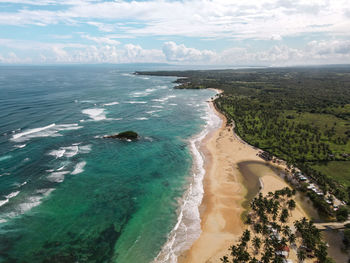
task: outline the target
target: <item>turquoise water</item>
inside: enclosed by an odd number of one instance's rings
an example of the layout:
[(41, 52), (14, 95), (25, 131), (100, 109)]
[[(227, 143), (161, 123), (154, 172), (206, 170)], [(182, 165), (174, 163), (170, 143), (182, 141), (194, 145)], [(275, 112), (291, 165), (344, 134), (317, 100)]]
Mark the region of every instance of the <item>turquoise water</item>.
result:
[[(182, 90), (173, 89), (175, 78), (136, 76), (131, 74), (134, 68), (72, 66), (68, 67), (0, 67), (0, 262), (150, 262), (156, 257), (167, 240), (178, 219), (178, 210), (192, 174), (193, 160), (190, 149), (190, 139), (205, 128), (207, 109), (206, 100), (214, 95), (214, 91)], [(125, 130), (134, 130), (140, 134), (140, 141), (130, 142), (101, 138), (105, 135)]]

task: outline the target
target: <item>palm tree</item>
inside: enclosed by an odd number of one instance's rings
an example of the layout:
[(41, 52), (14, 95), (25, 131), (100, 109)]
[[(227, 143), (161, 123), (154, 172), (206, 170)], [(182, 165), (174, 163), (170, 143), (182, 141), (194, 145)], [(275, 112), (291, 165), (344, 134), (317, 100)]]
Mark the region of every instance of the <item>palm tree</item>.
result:
[(283, 223), (286, 223), (287, 220), (289, 215), (288, 210), (284, 208), (281, 213), (280, 217), (280, 221)]
[(224, 257), (220, 258), (221, 262), (225, 263), (229, 263), (228, 257), (226, 256), (222, 256)]
[(287, 239), (284, 237), (283, 236), (279, 243), (281, 247), (282, 246), (286, 246), (287, 244)]
[(250, 215), (247, 215), (246, 219), (244, 223), (248, 225), (251, 225), (252, 224), (252, 220)]
[(261, 260), (264, 263), (269, 263), (273, 255), (272, 250), (273, 249), (270, 248), (266, 249), (265, 253), (262, 255)]
[(288, 206), (288, 207), (290, 210), (294, 210), (296, 206), (296, 204), (294, 200), (292, 199), (287, 202)]
[(259, 261), (254, 257), (248, 262), (251, 263), (258, 263)]
[(283, 263), (283, 259), (279, 256), (275, 256), (272, 262), (273, 263)]
[(250, 239), (250, 232), (248, 229), (244, 231), (242, 236), (241, 239), (243, 242), (248, 242)]
[(258, 237), (254, 237), (252, 241), (254, 247), (256, 251), (256, 255), (258, 253), (261, 246), (261, 239)]
[(299, 262), (303, 262), (305, 260), (306, 256), (306, 252), (304, 250), (300, 249), (299, 249), (297, 253), (297, 256), (299, 260)]
[(289, 239), (289, 241), (291, 245), (295, 243), (296, 239), (296, 236), (294, 234), (290, 234)]
[(328, 253), (327, 254), (327, 249), (326, 245), (322, 242), (315, 251), (315, 254), (318, 259), (320, 263), (326, 262)]
[(291, 234), (291, 230), (290, 227), (286, 225), (287, 226), (283, 226), (282, 229), (282, 231), (283, 235), (285, 235), (288, 239)]
[(260, 232), (261, 234), (262, 228), (262, 227), (260, 223), (256, 223), (254, 226), (254, 231), (259, 234)]

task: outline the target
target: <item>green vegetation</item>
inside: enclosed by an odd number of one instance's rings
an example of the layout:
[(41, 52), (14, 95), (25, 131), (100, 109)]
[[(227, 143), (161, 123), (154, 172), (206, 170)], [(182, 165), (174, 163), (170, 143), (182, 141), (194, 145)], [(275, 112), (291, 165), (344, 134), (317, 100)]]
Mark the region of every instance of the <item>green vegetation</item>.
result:
[(350, 179), (349, 175), (350, 165), (350, 66), (339, 66), (337, 67), (299, 68), (281, 68), (230, 70), (151, 72), (143, 72), (138, 74), (182, 77), (175, 81), (181, 85), (176, 88), (214, 88), (225, 91), (215, 99), (215, 106), (225, 114), (229, 122), (235, 122), (235, 132), (243, 139), (249, 143), (264, 150), (272, 155), (276, 156), (301, 169), (303, 173), (311, 177), (324, 192), (329, 191), (341, 200), (349, 201), (350, 189)]
[(314, 165), (310, 166), (317, 171), (321, 172), (323, 174), (327, 175), (328, 177), (332, 177), (342, 184), (347, 187), (350, 187), (350, 161), (341, 162), (339, 161), (330, 161), (330, 162), (314, 164)]
[[(313, 223), (305, 218), (289, 223), (290, 216), (293, 212), (295, 206), (295, 202), (292, 198), (295, 192), (287, 188), (271, 193), (264, 197), (260, 193), (258, 197), (254, 198), (250, 204), (251, 211), (247, 218), (246, 223), (248, 227), (243, 233), (238, 243), (229, 248), (230, 254), (222, 257), (220, 261), (239, 263), (247, 262), (251, 263), (262, 262), (266, 263), (273, 262), (283, 262), (294, 252), (301, 263), (306, 257), (315, 258), (321, 263), (332, 262), (328, 257), (326, 244), (322, 240), (320, 232)], [(291, 227), (292, 223), (295, 229), (294, 232)]]
[(347, 207), (343, 206), (342, 206), (336, 211), (336, 215), (337, 221), (343, 222), (347, 220), (348, 218), (349, 212)]

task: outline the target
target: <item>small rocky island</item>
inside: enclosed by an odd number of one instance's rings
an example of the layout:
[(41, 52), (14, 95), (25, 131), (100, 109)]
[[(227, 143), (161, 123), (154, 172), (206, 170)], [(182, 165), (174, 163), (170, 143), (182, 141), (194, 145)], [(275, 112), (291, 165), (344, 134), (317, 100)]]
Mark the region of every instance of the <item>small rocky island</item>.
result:
[(139, 137), (137, 133), (133, 131), (126, 131), (117, 134), (111, 135), (107, 135), (102, 138), (106, 138), (119, 139), (124, 140), (130, 140), (134, 141), (138, 139)]

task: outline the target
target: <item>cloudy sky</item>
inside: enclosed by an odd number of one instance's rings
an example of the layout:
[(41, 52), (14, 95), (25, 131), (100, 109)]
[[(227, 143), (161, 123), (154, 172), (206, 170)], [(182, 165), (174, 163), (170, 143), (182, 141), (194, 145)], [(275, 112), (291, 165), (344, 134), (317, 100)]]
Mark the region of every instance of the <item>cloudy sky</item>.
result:
[(207, 65), (286, 65), (350, 63), (350, 0), (344, 0), (158, 0), (128, 1), (118, 0), (0, 0), (0, 64), (56, 64), (79, 63), (119, 63), (152, 62)]

